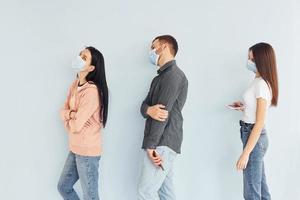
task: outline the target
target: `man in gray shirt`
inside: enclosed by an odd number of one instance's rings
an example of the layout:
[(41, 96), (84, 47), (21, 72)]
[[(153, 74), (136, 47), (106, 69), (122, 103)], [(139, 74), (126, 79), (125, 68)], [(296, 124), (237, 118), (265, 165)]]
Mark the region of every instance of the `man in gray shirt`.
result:
[(177, 65), (175, 59), (178, 49), (177, 41), (171, 35), (163, 35), (155, 38), (152, 43), (150, 55), (150, 59), (151, 63), (159, 67), (158, 74), (153, 80), (147, 96), (141, 106), (141, 113), (146, 120), (143, 143), (142, 148), (145, 150), (138, 190), (138, 200), (155, 200), (158, 198), (166, 200), (175, 200), (175, 195), (173, 187), (173, 164), (176, 157), (181, 151), (181, 145), (183, 137), (183, 123), (182, 110), (186, 100), (188, 88), (188, 81), (185, 75)]

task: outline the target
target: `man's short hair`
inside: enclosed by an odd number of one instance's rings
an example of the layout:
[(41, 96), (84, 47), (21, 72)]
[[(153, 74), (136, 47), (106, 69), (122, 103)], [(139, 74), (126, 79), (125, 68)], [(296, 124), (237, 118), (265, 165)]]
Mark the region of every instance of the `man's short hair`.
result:
[(173, 36), (169, 35), (160, 35), (162, 36), (158, 36), (152, 41), (154, 42), (155, 40), (159, 40), (159, 42), (164, 42), (169, 44), (171, 48), (171, 54), (175, 57), (178, 51), (178, 44), (176, 40)]

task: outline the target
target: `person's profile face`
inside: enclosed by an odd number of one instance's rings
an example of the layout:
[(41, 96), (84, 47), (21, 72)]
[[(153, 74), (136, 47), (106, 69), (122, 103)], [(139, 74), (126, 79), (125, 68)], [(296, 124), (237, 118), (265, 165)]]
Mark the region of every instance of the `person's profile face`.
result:
[(251, 49), (248, 53), (248, 59), (254, 62), (254, 58), (252, 50)]
[(151, 46), (151, 50), (155, 49), (156, 54), (160, 55), (163, 51), (167, 47), (166, 44), (162, 43), (157, 39), (153, 41)]
[(80, 57), (85, 61), (86, 65), (90, 65), (91, 63), (91, 54), (89, 50), (87, 49), (83, 49), (79, 54)]
[(80, 53), (79, 55), (83, 60), (85, 63), (85, 65), (83, 69), (81, 70), (84, 71), (92, 71), (95, 69), (93, 68), (95, 67), (91, 66), (91, 62), (92, 58), (90, 51), (87, 49), (83, 49)]
[(159, 43), (158, 39), (157, 39), (153, 41), (151, 46), (151, 50), (155, 49), (156, 50), (156, 54), (157, 52), (160, 47), (160, 41)]

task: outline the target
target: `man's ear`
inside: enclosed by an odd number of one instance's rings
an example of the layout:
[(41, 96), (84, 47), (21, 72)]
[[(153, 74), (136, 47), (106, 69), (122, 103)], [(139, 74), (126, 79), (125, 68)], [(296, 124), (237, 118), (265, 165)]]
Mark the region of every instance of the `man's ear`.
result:
[(89, 72), (91, 72), (95, 70), (95, 66), (91, 65), (90, 67), (89, 65)]
[(163, 49), (165, 51), (171, 52), (171, 49), (169, 44), (165, 43)]
[(167, 45), (166, 42), (165, 44), (164, 42), (161, 46), (161, 49), (164, 50), (169, 47)]

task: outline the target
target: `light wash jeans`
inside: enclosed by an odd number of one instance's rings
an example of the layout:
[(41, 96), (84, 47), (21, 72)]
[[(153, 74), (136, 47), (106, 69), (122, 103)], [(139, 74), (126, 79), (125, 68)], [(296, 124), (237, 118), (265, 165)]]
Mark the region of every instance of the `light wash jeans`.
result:
[(83, 192), (83, 200), (99, 200), (98, 189), (98, 172), (100, 156), (82, 156), (69, 152), (65, 165), (59, 180), (58, 186), (58, 190), (63, 198), (65, 200), (79, 200), (79, 198), (73, 187), (79, 178)]
[(143, 158), (142, 169), (138, 187), (138, 200), (175, 200), (175, 194), (173, 184), (173, 167), (174, 161), (177, 155), (178, 154), (168, 147), (164, 146), (160, 146), (156, 148), (156, 150), (162, 158), (164, 171), (160, 168), (154, 165), (148, 156), (146, 151), (143, 152)]
[[(263, 129), (259, 138), (256, 145), (250, 154), (248, 163), (246, 168), (243, 172), (244, 190), (244, 200), (271, 200), (271, 198), (267, 184), (266, 178), (263, 158), (267, 150), (268, 146), (268, 139), (265, 128)], [(243, 143), (243, 148), (246, 145), (254, 125), (252, 124), (247, 124), (241, 121), (240, 123), (241, 127), (240, 131), (241, 135), (241, 139)]]

